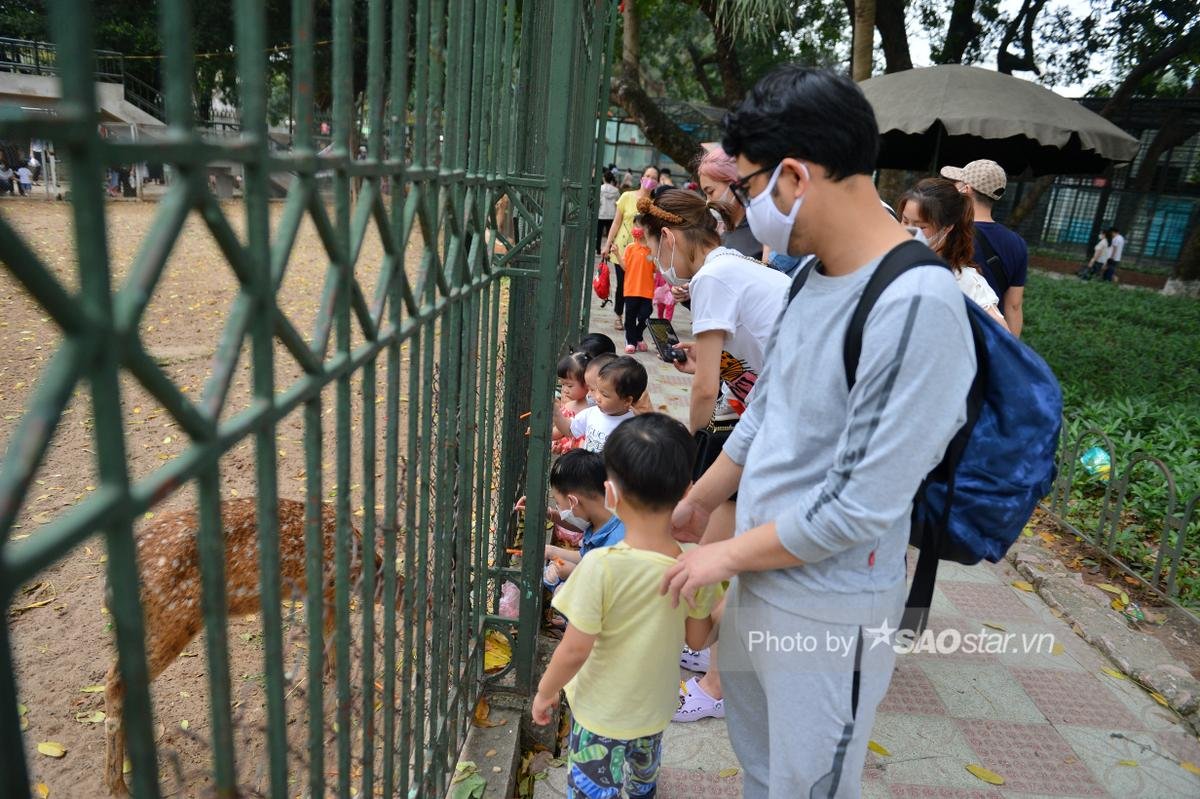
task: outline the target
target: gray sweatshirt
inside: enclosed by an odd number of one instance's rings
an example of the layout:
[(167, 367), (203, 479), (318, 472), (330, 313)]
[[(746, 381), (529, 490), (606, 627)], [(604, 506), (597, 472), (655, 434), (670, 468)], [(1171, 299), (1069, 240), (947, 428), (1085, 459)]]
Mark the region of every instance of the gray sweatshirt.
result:
[(741, 585), (763, 601), (811, 619), (844, 624), (877, 624), (885, 615), (894, 626), (905, 595), (905, 558), (910, 528), (911, 501), (924, 476), (941, 460), (948, 442), (965, 421), (965, 398), (975, 371), (974, 349), (962, 293), (949, 269), (933, 265), (904, 273), (881, 295), (866, 322), (855, 386), (848, 393), (842, 356), (846, 326), (869, 278), (879, 263), (878, 259), (849, 275), (834, 278), (814, 272), (778, 321), (754, 397), (725, 446), (725, 453), (744, 467), (737, 503), (737, 533), (774, 521), (783, 547), (805, 563), (795, 568), (740, 574)]

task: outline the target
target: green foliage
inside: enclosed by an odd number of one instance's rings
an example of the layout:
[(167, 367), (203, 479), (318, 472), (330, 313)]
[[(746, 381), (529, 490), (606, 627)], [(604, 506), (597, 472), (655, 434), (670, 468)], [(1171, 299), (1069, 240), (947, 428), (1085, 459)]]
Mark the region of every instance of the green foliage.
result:
[[(1177, 491), (1176, 513), (1182, 512), (1183, 503), (1200, 490), (1200, 304), (1194, 300), (1164, 296), (1144, 290), (1123, 291), (1111, 284), (1052, 278), (1032, 273), (1026, 290), (1024, 339), (1052, 366), (1062, 385), (1070, 442), (1091, 426), (1106, 432), (1115, 449), (1114, 468), (1122, 475), (1134, 452), (1144, 452), (1161, 460), (1173, 474)], [(1168, 502), (1167, 482), (1151, 464), (1140, 464), (1133, 474), (1114, 551), (1146, 576), (1154, 566)], [(1083, 530), (1096, 530), (1106, 484), (1077, 467), (1073, 486), (1071, 520)], [(1194, 519), (1188, 534), (1180, 570), (1180, 593), (1184, 601), (1200, 602), (1200, 519)], [(1104, 444), (1100, 436), (1085, 436), (1081, 448)]]

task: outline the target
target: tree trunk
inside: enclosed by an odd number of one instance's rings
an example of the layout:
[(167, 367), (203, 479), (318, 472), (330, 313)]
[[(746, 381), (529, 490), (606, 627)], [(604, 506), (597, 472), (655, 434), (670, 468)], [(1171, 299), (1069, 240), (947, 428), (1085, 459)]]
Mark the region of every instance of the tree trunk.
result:
[(853, 80), (860, 82), (871, 77), (872, 70), (873, 44), (876, 12), (875, 0), (854, 0), (854, 21), (851, 75)]
[(619, 77), (613, 79), (610, 89), (610, 102), (620, 107), (639, 125), (649, 141), (660, 151), (680, 165), (687, 167), (700, 152), (699, 144), (670, 119), (647, 93), (640, 83), (640, 48), (638, 19), (633, 2), (625, 2), (623, 16), (624, 23), (622, 60)]
[(941, 47), (934, 50), (930, 55), (934, 64), (961, 63), (963, 56), (968, 45), (981, 34), (981, 27), (974, 19), (976, 0), (954, 0), (946, 34)]
[(738, 56), (734, 39), (726, 24), (726, 20), (719, 12), (719, 0), (701, 0), (700, 9), (712, 26), (715, 42), (715, 57), (724, 95), (723, 106), (730, 107), (736, 105), (746, 93), (745, 76)]
[(1024, 194), (1020, 202), (1009, 216), (1005, 223), (1010, 228), (1015, 229), (1031, 212), (1035, 210), (1041, 197), (1051, 186), (1057, 175), (1046, 175), (1037, 179)]
[(882, 47), (885, 59), (885, 73), (893, 73), (913, 68), (905, 24), (905, 11), (904, 0), (876, 0), (876, 26), (880, 34)]
[(1193, 297), (1200, 297), (1200, 224), (1195, 224), (1192, 229), (1184, 245), (1171, 277), (1163, 289), (1163, 294), (1181, 294)]

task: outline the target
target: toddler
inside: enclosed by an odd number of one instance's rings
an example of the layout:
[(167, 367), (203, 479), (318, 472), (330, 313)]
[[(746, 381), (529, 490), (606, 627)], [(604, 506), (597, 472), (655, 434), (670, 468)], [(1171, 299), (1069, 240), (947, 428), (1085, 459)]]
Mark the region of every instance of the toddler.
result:
[[(559, 379), (562, 401), (559, 406), (562, 416), (569, 420), (590, 405), (587, 401), (588, 387), (585, 381), (585, 369), (589, 359), (585, 353), (577, 352), (563, 357), (557, 365), (557, 375)], [(557, 454), (563, 454), (583, 444), (583, 437), (563, 436), (556, 428), (552, 434), (552, 451)]]
[(651, 250), (643, 240), (644, 232), (640, 227), (634, 226), (632, 230), (634, 241), (626, 247), (623, 258), (625, 273), (624, 280), (626, 353), (630, 354), (648, 349), (643, 340), (646, 324), (653, 310), (655, 268), (650, 258)]
[(675, 305), (675, 299), (670, 285), (660, 271), (656, 270), (654, 274), (654, 302), (657, 312), (658, 318), (670, 321), (673, 317), (673, 313)]
[(554, 413), (554, 425), (563, 436), (585, 436), (583, 448), (593, 452), (601, 452), (609, 435), (621, 424), (635, 417), (632, 408), (645, 391), (648, 380), (645, 368), (636, 360), (629, 355), (609, 360), (596, 370), (594, 380), (594, 397), (596, 404), (578, 413), (568, 421), (556, 406)]
[(614, 545), (625, 537), (625, 528), (620, 519), (605, 507), (605, 485), (606, 473), (603, 459), (600, 454), (580, 449), (570, 451), (555, 461), (549, 476), (550, 490), (554, 505), (548, 509), (547, 516), (557, 524), (574, 529), (582, 534), (580, 549), (576, 550), (550, 545), (545, 546), (546, 567), (544, 574), (544, 584), (551, 590), (557, 589), (587, 554), (593, 550)]
[(623, 789), (629, 797), (650, 797), (656, 792), (663, 734), (678, 704), (678, 653), (685, 640), (693, 647), (704, 647), (712, 627), (710, 612), (716, 593), (711, 586), (699, 591), (693, 609), (684, 604), (672, 607), (670, 598), (659, 593), (661, 582), (682, 550), (671, 534), (671, 512), (689, 487), (696, 443), (681, 422), (654, 412), (618, 426), (607, 442), (603, 457), (607, 472), (604, 503), (626, 523), (625, 540), (584, 557), (551, 604), (570, 621), (541, 681), (531, 710), (534, 723), (546, 724), (564, 686), (572, 717), (568, 745), (568, 796), (616, 798)]

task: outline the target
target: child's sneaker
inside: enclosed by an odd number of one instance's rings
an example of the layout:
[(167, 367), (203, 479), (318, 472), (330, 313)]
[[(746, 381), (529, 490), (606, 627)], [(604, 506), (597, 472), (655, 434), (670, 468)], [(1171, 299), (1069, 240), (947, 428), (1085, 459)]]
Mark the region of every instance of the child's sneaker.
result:
[(711, 654), (709, 648), (697, 651), (684, 646), (681, 653), (680, 660), (680, 667), (687, 670), (702, 674), (707, 673), (710, 667)]
[(648, 345), (644, 342), (638, 342), (635, 349), (639, 352), (644, 352), (648, 351)]
[(624, 350), (626, 354), (632, 354), (636, 352), (636, 347), (632, 344), (627, 344)]
[(706, 693), (699, 685), (699, 678), (693, 678), (681, 686), (680, 706), (674, 715), (672, 720), (676, 722), (691, 722), (706, 718), (715, 718), (720, 719), (725, 717), (724, 699), (715, 699)]

